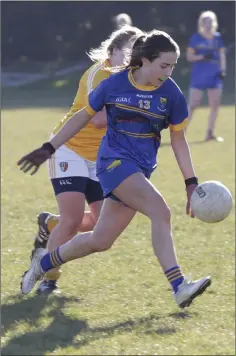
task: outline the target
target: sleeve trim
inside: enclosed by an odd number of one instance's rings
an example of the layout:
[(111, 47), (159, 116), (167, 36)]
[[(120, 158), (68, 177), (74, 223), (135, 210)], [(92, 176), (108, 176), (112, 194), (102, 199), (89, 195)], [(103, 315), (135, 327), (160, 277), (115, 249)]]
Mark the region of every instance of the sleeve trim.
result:
[(183, 129), (187, 126), (188, 122), (188, 118), (186, 118), (179, 124), (169, 124), (169, 127), (170, 131), (179, 131)]
[(86, 112), (91, 116), (94, 116), (96, 112), (96, 110), (95, 112), (89, 104), (87, 104), (85, 108)]
[(101, 64), (99, 63), (93, 67), (88, 76), (87, 83), (87, 87), (88, 95), (94, 88), (94, 80), (96, 76), (97, 72), (99, 72), (101, 68)]

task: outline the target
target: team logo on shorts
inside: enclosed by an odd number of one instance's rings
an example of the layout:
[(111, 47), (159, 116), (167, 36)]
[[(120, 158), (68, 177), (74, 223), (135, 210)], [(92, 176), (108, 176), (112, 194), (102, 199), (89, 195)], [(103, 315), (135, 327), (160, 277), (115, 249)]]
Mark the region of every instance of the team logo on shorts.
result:
[(115, 160), (106, 168), (108, 172), (110, 172), (114, 169), (122, 164), (121, 160)]
[(60, 162), (59, 165), (62, 172), (65, 172), (68, 168), (68, 162)]
[(160, 98), (160, 102), (158, 108), (160, 111), (166, 111), (167, 102), (167, 98), (161, 97)]

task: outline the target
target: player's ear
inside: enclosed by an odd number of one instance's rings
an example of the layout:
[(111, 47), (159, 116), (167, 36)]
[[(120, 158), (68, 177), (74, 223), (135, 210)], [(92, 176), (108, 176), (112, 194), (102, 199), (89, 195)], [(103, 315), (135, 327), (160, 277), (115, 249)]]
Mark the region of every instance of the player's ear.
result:
[(151, 62), (147, 59), (149, 58), (143, 57), (141, 59), (144, 66), (146, 66), (150, 65)]

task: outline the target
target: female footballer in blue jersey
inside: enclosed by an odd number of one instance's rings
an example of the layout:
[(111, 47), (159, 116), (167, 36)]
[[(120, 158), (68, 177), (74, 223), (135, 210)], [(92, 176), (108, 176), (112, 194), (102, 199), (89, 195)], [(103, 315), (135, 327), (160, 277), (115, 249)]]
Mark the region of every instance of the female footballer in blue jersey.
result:
[(184, 277), (178, 264), (172, 237), (171, 218), (170, 210), (161, 194), (148, 179), (157, 166), (156, 157), (160, 145), (161, 131), (169, 127), (172, 147), (185, 182), (187, 194), (187, 214), (191, 214), (189, 203), (191, 195), (198, 183), (194, 170), (188, 145), (185, 137), (184, 128), (186, 127), (188, 114), (186, 101), (180, 89), (170, 77), (180, 53), (177, 43), (166, 33), (154, 30), (148, 34), (143, 35), (137, 39), (132, 50), (130, 62), (127, 68), (122, 68), (116, 73), (104, 81), (89, 94), (87, 106), (72, 117), (51, 140), (38, 149), (23, 157), (18, 163), (23, 171), (27, 172), (33, 168), (32, 175), (36, 172), (41, 164), (47, 160), (59, 147), (89, 122), (93, 116), (105, 106), (107, 114), (107, 132), (102, 140), (97, 159), (97, 174), (102, 187), (105, 199), (101, 214), (93, 231), (79, 234), (73, 237), (70, 241), (49, 253), (44, 249), (37, 249), (33, 257), (30, 269), (23, 275), (21, 285), (22, 293), (28, 294), (44, 273), (71, 260), (83, 257), (93, 253), (108, 250), (128, 225), (138, 210), (151, 219), (153, 249), (166, 276), (171, 284), (176, 302), (181, 307), (185, 307), (191, 304), (193, 299), (204, 291), (211, 283), (211, 277), (206, 277), (196, 281), (190, 281)]
[(214, 12), (210, 11), (205, 11), (200, 16), (198, 22), (198, 32), (193, 35), (190, 39), (187, 51), (187, 59), (192, 65), (189, 95), (189, 123), (192, 118), (194, 110), (200, 105), (204, 91), (207, 90), (208, 102), (210, 109), (207, 132), (206, 131), (205, 141), (212, 140), (223, 141), (223, 139), (214, 135), (215, 124), (219, 109), (222, 90), (222, 80), (226, 75), (226, 57), (225, 50), (221, 35), (217, 30), (218, 26), (217, 18)]

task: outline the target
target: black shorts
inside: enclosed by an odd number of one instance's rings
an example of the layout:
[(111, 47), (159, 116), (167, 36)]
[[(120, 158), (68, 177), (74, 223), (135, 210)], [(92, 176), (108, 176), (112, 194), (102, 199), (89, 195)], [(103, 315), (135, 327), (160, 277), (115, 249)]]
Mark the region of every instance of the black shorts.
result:
[(82, 177), (74, 176), (75, 177), (55, 178), (51, 179), (52, 184), (53, 186), (54, 192), (56, 196), (61, 193), (66, 192), (79, 192), (84, 194), (86, 199), (87, 203), (90, 204), (94, 202), (103, 200), (103, 192), (100, 183), (91, 179), (86, 177)]

